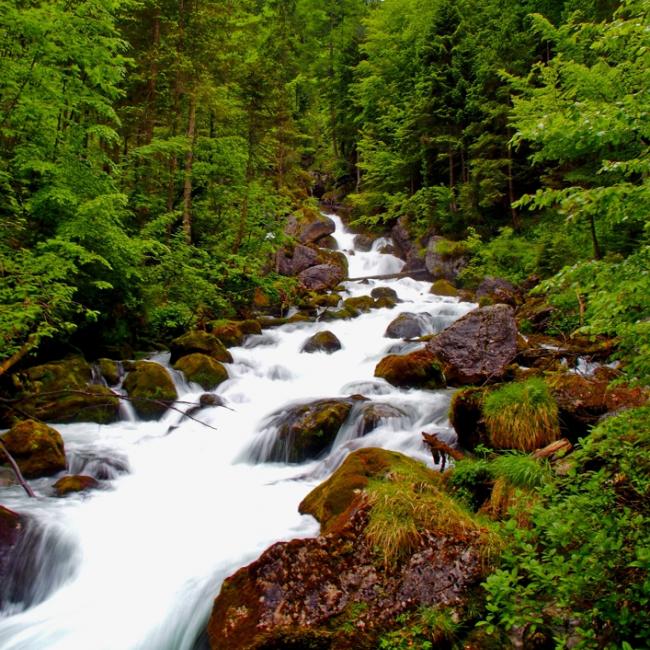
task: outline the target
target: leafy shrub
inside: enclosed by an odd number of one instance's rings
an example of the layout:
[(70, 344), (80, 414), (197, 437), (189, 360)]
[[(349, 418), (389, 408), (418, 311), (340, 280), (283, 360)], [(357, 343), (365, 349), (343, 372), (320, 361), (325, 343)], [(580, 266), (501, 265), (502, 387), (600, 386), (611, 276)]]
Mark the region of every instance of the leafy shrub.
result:
[(539, 378), (532, 378), (524, 382), (515, 382), (507, 384), (486, 396), (483, 406), (484, 419), (491, 443), (496, 449), (516, 449), (522, 451), (532, 451), (548, 444), (559, 437), (558, 407), (544, 381)]
[(650, 508), (647, 497), (650, 491), (650, 406), (624, 412), (599, 424), (574, 455), (574, 466), (568, 475), (547, 484), (541, 493), (541, 500), (530, 508), (528, 527), (518, 527), (512, 519), (504, 525), (508, 544), (502, 556), (502, 566), (483, 583), (487, 593), (487, 614), (482, 624), (488, 632), (518, 628), (533, 631), (542, 627), (550, 630), (557, 648), (641, 648), (650, 646), (650, 554), (647, 542), (650, 537)]
[(432, 649), (436, 647), (445, 647), (455, 640), (459, 627), (459, 623), (455, 621), (451, 611), (438, 608), (424, 607), (419, 609), (414, 616), (402, 615), (397, 620), (404, 626), (382, 636), (379, 641), (379, 650), (406, 650), (410, 648), (417, 648), (421, 650)]

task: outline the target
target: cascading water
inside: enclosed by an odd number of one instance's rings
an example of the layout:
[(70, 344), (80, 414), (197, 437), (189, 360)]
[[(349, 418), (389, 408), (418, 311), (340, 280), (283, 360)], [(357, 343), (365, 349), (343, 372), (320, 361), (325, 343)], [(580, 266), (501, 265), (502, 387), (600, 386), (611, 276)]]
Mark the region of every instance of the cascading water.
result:
[[(422, 429), (452, 436), (446, 416), (451, 392), (397, 389), (373, 376), (375, 364), (389, 351), (406, 346), (383, 336), (387, 326), (401, 311), (418, 314), (428, 331), (438, 331), (471, 309), (473, 305), (429, 294), (429, 284), (405, 278), (346, 283), (347, 296), (367, 295), (376, 285), (394, 288), (402, 302), (395, 307), (378, 309), (351, 320), (289, 324), (249, 338), (242, 347), (230, 349), (235, 361), (228, 366), (230, 378), (217, 391), (226, 407), (204, 408), (194, 416), (210, 427), (170, 410), (160, 422), (140, 422), (127, 410), (123, 421), (110, 425), (82, 424), (56, 425), (64, 438), (70, 470), (99, 478), (107, 489), (60, 499), (51, 496), (51, 479), (33, 481), (40, 499), (26, 499), (15, 485), (1, 490), (3, 505), (28, 516), (34, 531), (28, 557), (37, 559), (30, 568), (18, 567), (16, 578), (30, 583), (28, 588), (14, 590), (13, 601), (0, 612), (0, 646), (3, 650), (80, 649), (192, 650), (200, 646), (200, 636), (222, 580), (278, 540), (318, 534), (318, 525), (311, 517), (298, 515), (298, 502), (339, 464), (348, 452), (362, 446), (381, 446), (432, 462), (419, 436)], [(277, 429), (272, 416), (291, 406), (325, 398), (339, 398), (360, 393), (384, 409), (377, 426), (364, 436), (360, 407), (354, 406), (326, 458), (299, 465), (263, 461)], [(403, 264), (397, 257), (379, 252), (383, 242), (376, 242), (370, 252), (354, 251), (353, 237), (332, 214), (337, 226), (335, 238), (349, 259), (350, 277), (397, 273)], [(329, 355), (299, 353), (305, 339), (327, 328), (342, 341), (342, 350)], [(180, 401), (197, 403), (202, 390), (175, 375)], [(165, 364), (168, 357), (161, 355), (154, 360)]]

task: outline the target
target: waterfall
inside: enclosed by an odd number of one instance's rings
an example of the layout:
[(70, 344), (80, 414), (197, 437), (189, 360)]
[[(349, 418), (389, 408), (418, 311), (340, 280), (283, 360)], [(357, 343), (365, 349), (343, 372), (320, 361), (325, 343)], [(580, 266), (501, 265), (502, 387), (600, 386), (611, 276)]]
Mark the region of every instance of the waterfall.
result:
[[(222, 581), (277, 541), (318, 534), (318, 525), (313, 518), (298, 514), (298, 503), (353, 450), (363, 446), (377, 446), (403, 452), (431, 464), (431, 458), (421, 441), (421, 430), (434, 431), (451, 441), (454, 435), (446, 416), (452, 392), (398, 389), (373, 376), (376, 363), (390, 351), (412, 346), (383, 336), (389, 323), (401, 312), (415, 313), (430, 332), (438, 332), (475, 306), (429, 293), (430, 283), (404, 278), (345, 283), (345, 297), (363, 296), (380, 286), (395, 289), (401, 301), (394, 307), (377, 309), (350, 320), (289, 324), (249, 337), (241, 347), (231, 348), (234, 363), (226, 364), (230, 378), (214, 391), (229, 408), (207, 407), (193, 413), (193, 420), (172, 409), (159, 421), (139, 421), (131, 409), (126, 409), (122, 421), (108, 425), (82, 424), (54, 425), (64, 438), (70, 471), (94, 475), (104, 489), (59, 499), (52, 494), (52, 478), (32, 482), (40, 498), (28, 501), (17, 486), (1, 488), (2, 504), (27, 516), (29, 523), (23, 556), (36, 561), (28, 577), (34, 583), (23, 594), (18, 588), (0, 613), (0, 647), (4, 650), (68, 650), (87, 647), (96, 650), (195, 650), (201, 646), (201, 635)], [(317, 457), (301, 464), (267, 461), (284, 412), (293, 406), (323, 399), (345, 400), (361, 394), (366, 400), (355, 402), (332, 444)], [(376, 241), (369, 252), (354, 250), (354, 237), (335, 215), (328, 215), (335, 221), (337, 246), (348, 256), (351, 277), (397, 273), (403, 261), (380, 251), (388, 241)], [(341, 340), (342, 349), (331, 354), (299, 352), (307, 338), (327, 328)], [(181, 412), (206, 392), (173, 372)], [(168, 355), (156, 355), (152, 360), (168, 366)], [(367, 405), (376, 405), (368, 425)]]

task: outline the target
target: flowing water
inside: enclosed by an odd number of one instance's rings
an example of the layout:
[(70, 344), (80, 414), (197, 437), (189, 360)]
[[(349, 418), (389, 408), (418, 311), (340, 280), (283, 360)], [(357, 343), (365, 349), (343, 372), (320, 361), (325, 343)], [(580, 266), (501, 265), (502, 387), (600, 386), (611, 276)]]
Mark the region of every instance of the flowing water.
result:
[[(394, 288), (402, 302), (392, 309), (382, 308), (350, 320), (285, 325), (248, 338), (243, 347), (231, 348), (234, 362), (228, 365), (230, 379), (216, 389), (226, 407), (205, 408), (194, 415), (209, 428), (172, 410), (159, 422), (140, 422), (127, 407), (120, 422), (106, 426), (91, 424), (56, 425), (64, 438), (70, 471), (101, 478), (104, 490), (60, 499), (52, 497), (51, 478), (32, 481), (40, 499), (27, 499), (16, 486), (0, 488), (3, 505), (29, 516), (29, 528), (12, 581), (0, 588), (15, 598), (0, 614), (0, 649), (5, 650), (123, 650), (193, 650), (204, 646), (200, 636), (223, 578), (254, 559), (273, 542), (318, 534), (318, 525), (310, 516), (300, 516), (297, 507), (302, 498), (338, 466), (348, 452), (362, 446), (378, 446), (399, 451), (432, 463), (419, 434), (424, 430), (453, 438), (446, 414), (452, 392), (397, 389), (373, 376), (376, 363), (389, 352), (408, 350), (413, 344), (383, 337), (387, 326), (400, 312), (416, 313), (427, 332), (439, 331), (475, 306), (428, 294), (430, 283), (402, 279), (346, 283), (346, 297), (366, 295), (377, 285)], [(275, 433), (273, 416), (291, 405), (359, 393), (376, 402), (397, 408), (364, 437), (358, 408), (353, 408), (327, 457), (300, 465), (264, 462), (265, 452)], [(378, 251), (386, 241), (377, 241), (370, 252), (354, 251), (353, 237), (333, 215), (337, 228), (335, 239), (349, 258), (350, 277), (396, 273), (404, 265), (398, 258)], [(299, 353), (306, 338), (323, 329), (332, 330), (342, 343), (342, 349), (330, 355)], [(182, 402), (197, 402), (203, 391), (174, 374)], [(169, 356), (158, 355), (154, 360), (166, 364)]]

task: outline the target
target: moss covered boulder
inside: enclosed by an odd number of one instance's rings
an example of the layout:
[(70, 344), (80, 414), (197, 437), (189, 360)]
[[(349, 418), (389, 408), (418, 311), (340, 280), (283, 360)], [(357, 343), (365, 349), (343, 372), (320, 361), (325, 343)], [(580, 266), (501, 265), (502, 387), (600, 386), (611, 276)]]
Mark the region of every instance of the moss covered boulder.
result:
[(99, 482), (94, 478), (90, 476), (80, 475), (69, 475), (60, 478), (53, 486), (54, 491), (58, 497), (63, 497), (68, 495), (68, 494), (88, 491), (99, 488)]
[(320, 456), (330, 449), (337, 434), (347, 418), (356, 400), (352, 398), (337, 398), (335, 399), (324, 399), (288, 407), (270, 415), (265, 424), (264, 444), (256, 448), (258, 453), (253, 453), (255, 461), (300, 463)]
[(178, 397), (177, 392), (170, 374), (164, 367), (157, 363), (145, 361), (137, 361), (127, 376), (124, 382), (124, 388), (131, 399), (135, 410), (142, 419), (148, 420), (157, 419), (163, 415), (169, 407)]
[(403, 355), (389, 355), (381, 360), (375, 369), (374, 375), (384, 379), (396, 387), (412, 387), (432, 389), (444, 388), (446, 386), (445, 377), (442, 366), (434, 353), (425, 348)]
[(198, 330), (193, 330), (172, 341), (170, 348), (171, 356), (170, 360), (172, 364), (184, 356), (195, 353), (200, 353), (211, 357), (217, 361), (224, 363), (231, 363), (233, 360), (231, 355), (220, 340), (213, 334)]
[(301, 352), (305, 353), (324, 352), (330, 354), (339, 350), (342, 348), (341, 342), (335, 334), (328, 330), (324, 330), (315, 334), (307, 339), (301, 348)]
[(343, 301), (344, 308), (348, 309), (348, 310), (357, 314), (369, 312), (377, 306), (375, 299), (367, 295), (365, 296), (360, 296), (348, 298)]
[(197, 383), (205, 390), (212, 390), (228, 378), (228, 372), (224, 365), (205, 354), (195, 353), (183, 357), (174, 364), (174, 368), (183, 372), (188, 380), (188, 381)]
[(335, 230), (335, 224), (333, 220), (317, 211), (308, 208), (304, 208), (291, 215), (287, 221), (285, 229), (286, 234), (296, 239), (303, 244), (318, 242), (320, 239), (332, 234)]
[(446, 297), (455, 297), (459, 296), (458, 291), (454, 285), (447, 280), (443, 279), (439, 279), (432, 284), (430, 291), (430, 293), (436, 295)]
[(11, 594), (6, 592), (7, 585), (11, 582), (10, 577), (11, 570), (14, 565), (14, 552), (24, 534), (25, 522), (23, 517), (17, 513), (0, 505), (0, 607), (3, 607), (10, 598)]
[(226, 347), (241, 346), (249, 334), (262, 334), (262, 329), (259, 321), (252, 319), (241, 321), (215, 321), (211, 324), (211, 333), (219, 339)]
[(482, 387), (467, 387), (457, 391), (452, 398), (449, 414), (450, 421), (457, 435), (458, 445), (464, 449), (471, 451), (478, 445), (489, 445), (489, 440), (483, 419), (482, 406), (487, 389)]
[(121, 378), (121, 372), (120, 363), (111, 359), (104, 358), (97, 360), (97, 366), (103, 378), (109, 386), (114, 386), (118, 384)]
[(488, 534), (475, 518), (456, 504), (442, 489), (440, 475), (402, 454), (376, 449), (364, 449), (351, 454), (329, 480), (309, 495), (301, 505), (301, 511), (314, 514), (324, 525), (320, 537), (276, 543), (257, 560), (227, 579), (215, 601), (207, 631), (212, 650), (282, 648), (377, 649), (382, 635), (418, 615), (425, 608), (434, 608), (461, 620), (474, 590), (478, 587), (487, 565)]
[(427, 314), (419, 314), (408, 312), (401, 312), (387, 327), (384, 336), (390, 338), (417, 338), (431, 331), (431, 317)]
[(15, 412), (23, 417), (27, 415), (43, 421), (55, 422), (89, 422), (108, 423), (116, 421), (119, 416), (119, 398), (106, 386), (95, 383), (91, 366), (80, 356), (71, 358), (32, 367), (13, 375), (12, 379), (19, 399), (16, 403)]
[[(59, 432), (43, 423), (32, 420), (24, 420), (14, 425), (1, 439), (4, 445), (16, 462), (25, 478), (35, 478), (52, 475), (66, 469), (66, 460), (63, 440)], [(6, 464), (5, 455), (0, 453), (0, 464)]]

